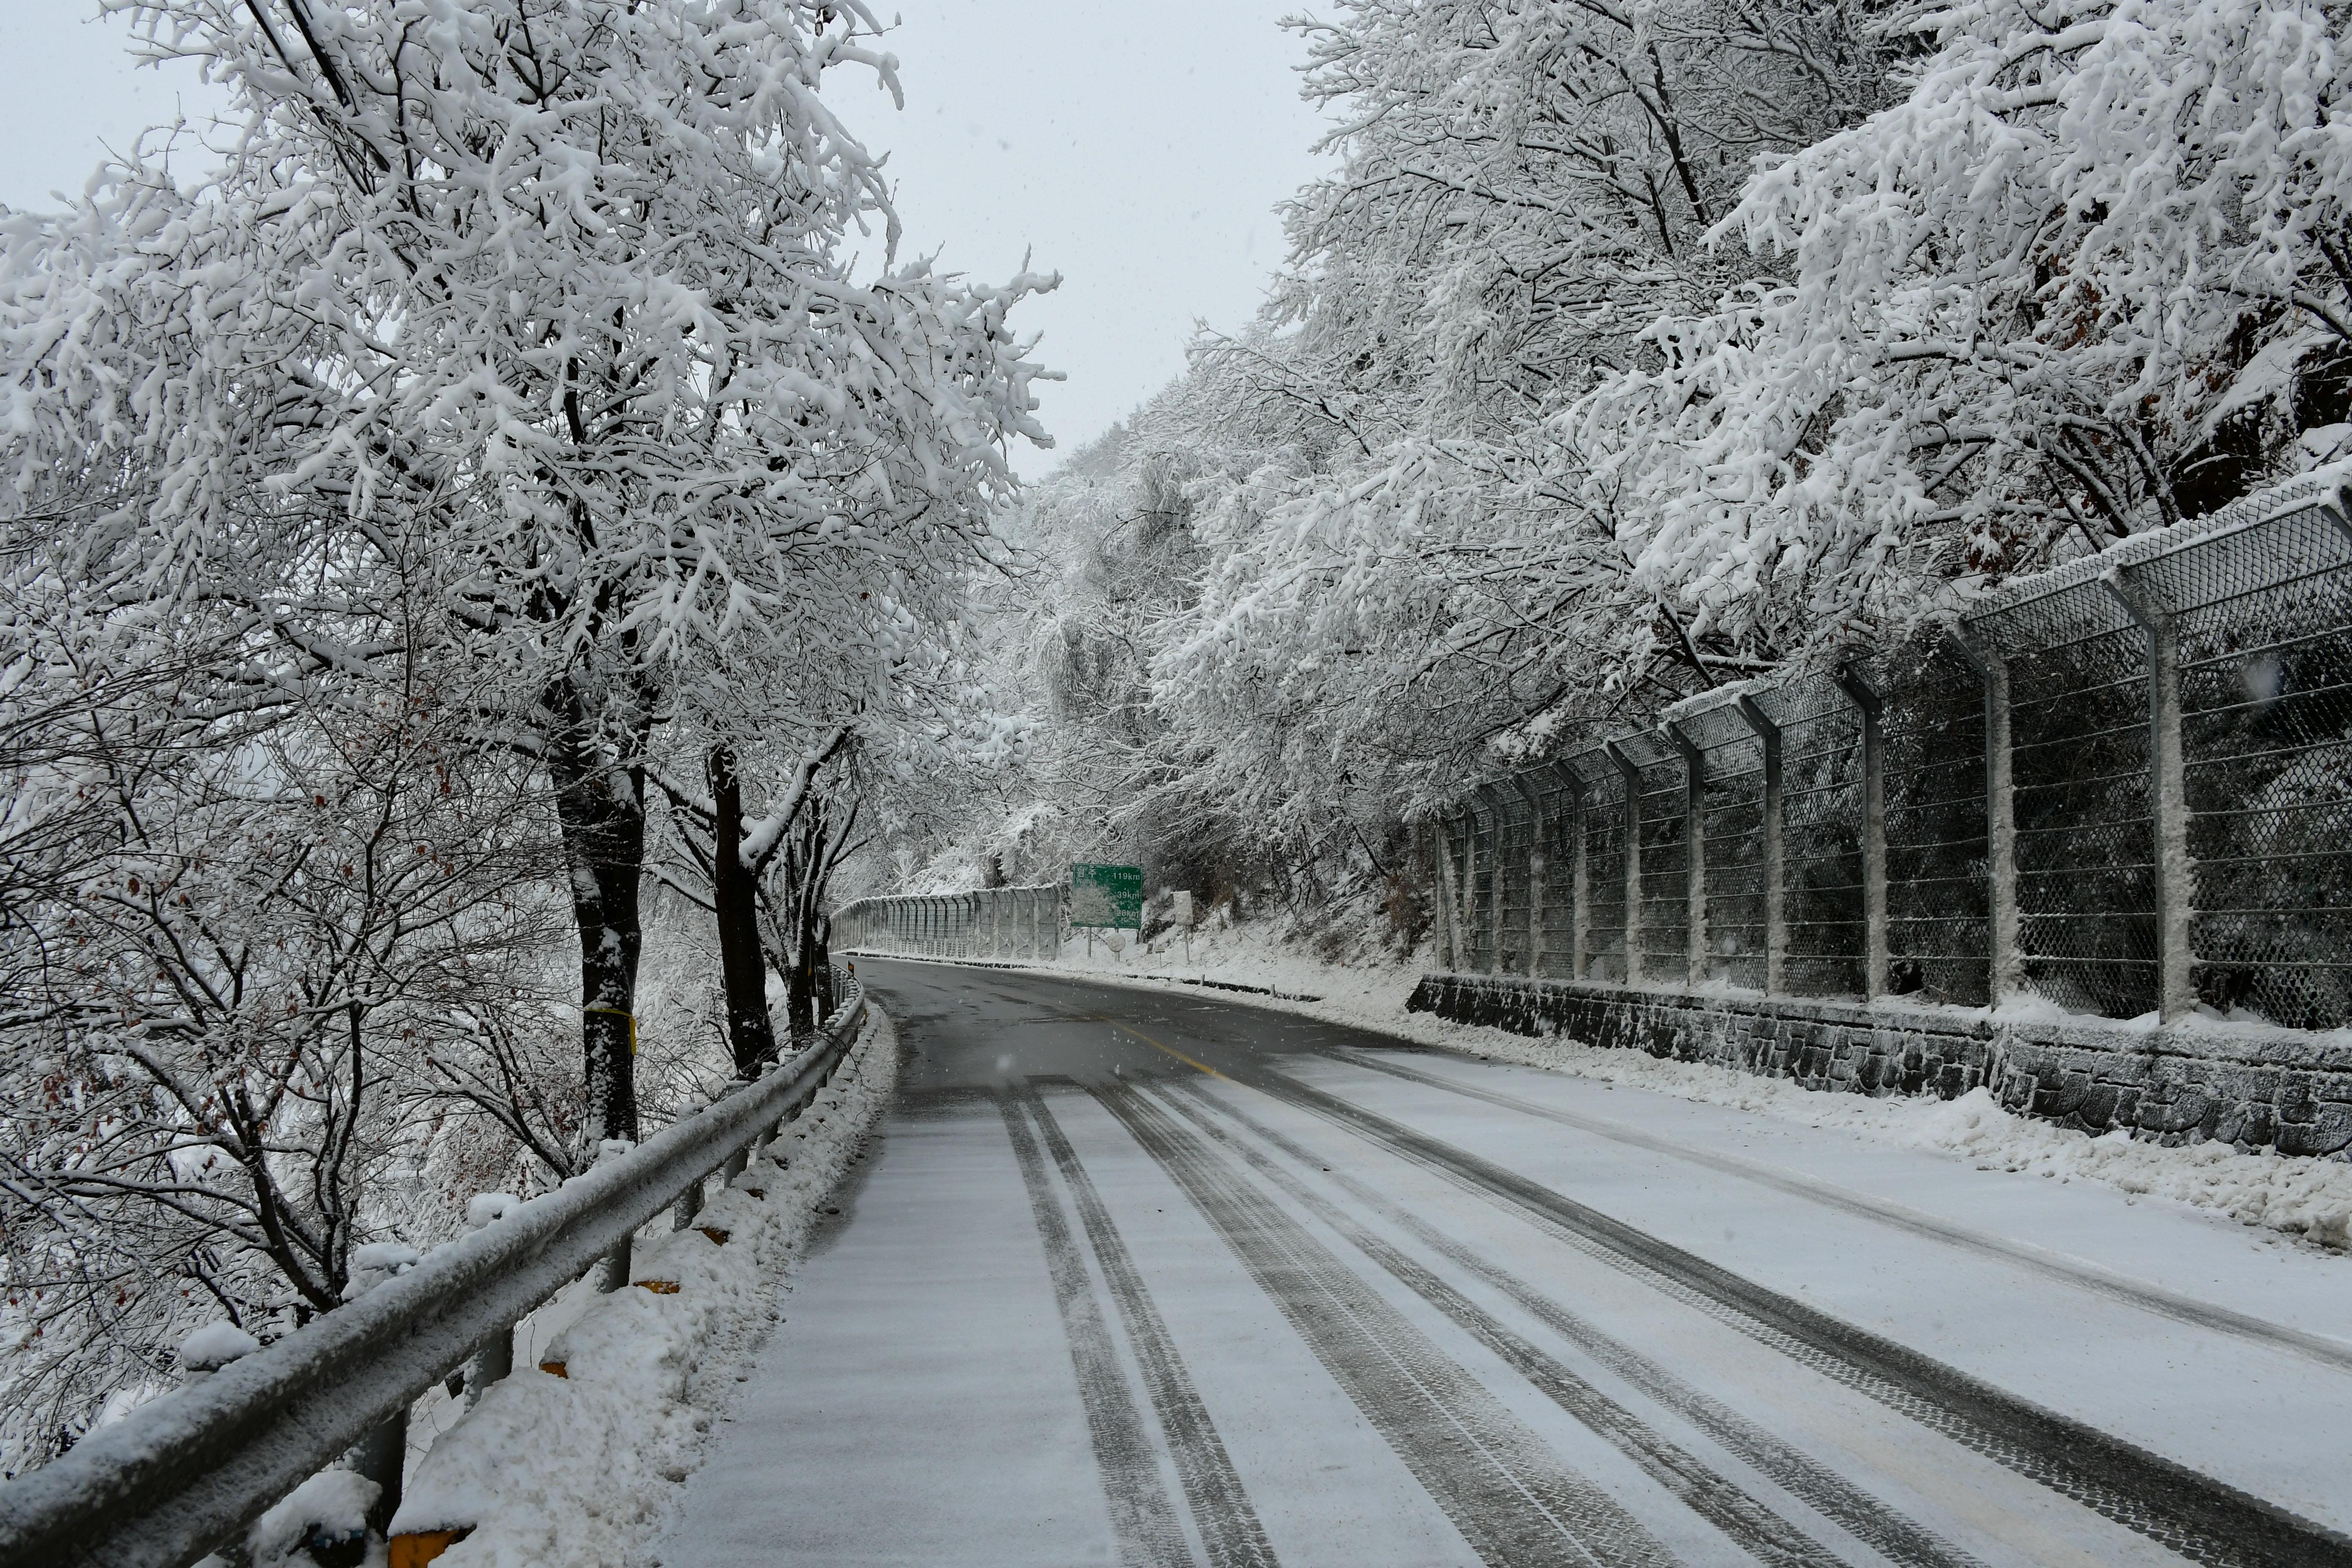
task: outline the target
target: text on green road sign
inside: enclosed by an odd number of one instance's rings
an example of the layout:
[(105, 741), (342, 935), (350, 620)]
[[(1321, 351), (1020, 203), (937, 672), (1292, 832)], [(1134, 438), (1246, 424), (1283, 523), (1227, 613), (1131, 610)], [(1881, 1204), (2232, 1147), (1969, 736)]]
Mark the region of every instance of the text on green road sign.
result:
[(1073, 864), (1069, 922), (1071, 926), (1140, 930), (1144, 890), (1144, 873), (1142, 868), (1124, 865)]

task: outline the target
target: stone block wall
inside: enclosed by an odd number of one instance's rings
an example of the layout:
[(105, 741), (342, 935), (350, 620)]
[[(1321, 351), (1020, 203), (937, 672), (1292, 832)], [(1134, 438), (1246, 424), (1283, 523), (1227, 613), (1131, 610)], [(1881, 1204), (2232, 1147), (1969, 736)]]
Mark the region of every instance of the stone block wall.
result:
[(2095, 1133), (2120, 1128), (2169, 1143), (2217, 1138), (2241, 1148), (2275, 1148), (2282, 1153), (2352, 1159), (2352, 1031), (2323, 1035), (2198, 1023), (2161, 1027), (2085, 1019), (2040, 1020), (1889, 1000), (1873, 1004), (1457, 974), (1431, 974), (1420, 981), (1407, 1008), (1535, 1037), (1555, 1033), (1600, 1047), (1638, 1049), (1661, 1058), (1712, 1062), (1759, 1076), (1790, 1078), (1810, 1089), (1955, 1097), (1982, 1084), (2009, 1110)]

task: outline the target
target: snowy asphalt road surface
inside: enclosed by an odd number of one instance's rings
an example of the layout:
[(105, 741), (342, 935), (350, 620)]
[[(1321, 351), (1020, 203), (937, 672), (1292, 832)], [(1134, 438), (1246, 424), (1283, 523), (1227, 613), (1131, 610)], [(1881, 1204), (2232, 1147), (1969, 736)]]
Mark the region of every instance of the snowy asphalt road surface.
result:
[(2102, 1187), (2017, 1178), (1746, 1113), (1401, 1046), (1385, 1037), (1229, 1002), (1014, 972), (867, 960), (859, 965), (907, 1044), (900, 1100), (836, 1226), (782, 1298), (785, 1319), (733, 1405), (658, 1556), (665, 1568), (809, 1563), (1424, 1565), (1428, 1564), (2352, 1563), (2352, 1263)]

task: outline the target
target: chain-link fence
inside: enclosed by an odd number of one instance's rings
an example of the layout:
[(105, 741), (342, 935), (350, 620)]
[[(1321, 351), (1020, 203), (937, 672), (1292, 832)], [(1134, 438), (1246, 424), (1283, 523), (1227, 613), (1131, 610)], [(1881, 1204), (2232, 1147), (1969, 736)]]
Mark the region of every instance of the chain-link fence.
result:
[(1866, 988), (1863, 777), (1863, 710), (1832, 676), (1816, 672), (1758, 689), (1749, 698), (1778, 732), (1783, 843), (1781, 894), (1785, 935), (1782, 957), (1785, 989), (1802, 994), (1859, 994)]
[(861, 899), (844, 906), (832, 915), (831, 945), (835, 952), (869, 952), (946, 958), (1013, 961), (1050, 960), (1059, 955), (1065, 934), (1066, 885), (990, 889), (942, 895), (898, 895)]
[(1576, 803), (1578, 819), (1568, 829), (1582, 858), (1583, 921), (1580, 924), (1580, 979), (1622, 984), (1627, 978), (1627, 826), (1629, 813), (1623, 774), (1610, 757), (1597, 749), (1569, 758), (1564, 764), (1578, 779), (1581, 788)]
[(1957, 1004), (1980, 1006), (1990, 1001), (1989, 845), (1986, 795), (1986, 674), (1982, 660), (1948, 636), (1929, 635), (1876, 662), (1871, 675), (1881, 689), (1901, 692), (1902, 702), (1882, 709), (1886, 991)]
[(2352, 1023), (2352, 502), (2333, 479), (2302, 481), (1998, 591), (1951, 625), (1830, 668), (1718, 689), (1669, 709), (1658, 729), (1599, 738), (1538, 770), (1488, 785), (1438, 826), (1449, 965), (1462, 971), (1840, 996), (1900, 995), (1973, 1006), (2035, 994), (2069, 1010), (2113, 1016), (2211, 1015), (2313, 1029)]
[(1699, 979), (1761, 990), (1769, 984), (1769, 912), (1766, 884), (1768, 781), (1765, 739), (1736, 701), (1696, 712), (1673, 727), (1692, 762), (1697, 784), (1703, 931)]

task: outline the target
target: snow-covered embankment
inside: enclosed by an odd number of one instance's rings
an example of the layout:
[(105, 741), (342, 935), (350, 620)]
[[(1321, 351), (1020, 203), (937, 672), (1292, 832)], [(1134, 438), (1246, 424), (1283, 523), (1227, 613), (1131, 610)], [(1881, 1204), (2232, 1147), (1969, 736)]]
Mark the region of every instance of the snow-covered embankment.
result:
[(435, 1443), (409, 1480), (393, 1534), (471, 1529), (436, 1560), (440, 1568), (618, 1568), (637, 1561), (699, 1458), (708, 1431), (778, 1316), (774, 1292), (828, 1211), (827, 1197), (848, 1173), (895, 1089), (899, 1046), (891, 1022), (872, 1006), (867, 1026), (842, 1071), (767, 1152), (724, 1189), (715, 1189), (689, 1230), (667, 1232), (666, 1215), (640, 1235), (631, 1278), (656, 1283), (599, 1296), (535, 1356), (551, 1372), (522, 1363)]

